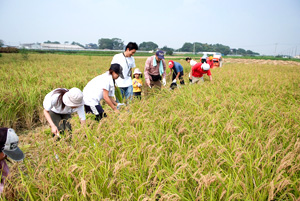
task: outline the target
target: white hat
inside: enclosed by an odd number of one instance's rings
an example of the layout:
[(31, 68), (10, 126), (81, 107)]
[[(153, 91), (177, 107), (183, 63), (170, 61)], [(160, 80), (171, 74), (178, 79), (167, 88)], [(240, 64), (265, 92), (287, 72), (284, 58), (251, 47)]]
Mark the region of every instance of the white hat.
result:
[(206, 71), (210, 69), (210, 65), (206, 63), (203, 63), (201, 66), (202, 69)]
[(137, 67), (134, 71), (133, 75), (136, 74), (142, 74), (142, 73)]
[(66, 106), (73, 107), (78, 107), (83, 105), (84, 103), (83, 98), (83, 94), (80, 89), (74, 87), (74, 88), (71, 89), (63, 95), (63, 102)]
[(15, 132), (12, 128), (1, 128), (0, 131), (0, 144), (2, 152), (3, 152), (8, 156), (14, 160), (16, 161), (20, 161), (24, 159), (24, 155), (23, 153), (18, 146), (19, 139)]

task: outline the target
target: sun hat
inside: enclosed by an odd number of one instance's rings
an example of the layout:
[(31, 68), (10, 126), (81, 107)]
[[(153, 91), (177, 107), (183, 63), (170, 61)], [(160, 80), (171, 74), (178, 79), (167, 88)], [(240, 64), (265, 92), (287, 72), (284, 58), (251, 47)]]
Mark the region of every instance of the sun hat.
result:
[(24, 159), (24, 154), (20, 148), (18, 146), (19, 139), (15, 132), (12, 128), (0, 128), (0, 147), (1, 151), (12, 159), (16, 161), (20, 161)]
[(162, 50), (158, 50), (156, 53), (157, 57), (160, 59), (164, 59), (164, 52)]
[(73, 107), (78, 107), (83, 105), (84, 103), (83, 98), (83, 94), (80, 89), (73, 87), (75, 88), (72, 88), (67, 92), (63, 95), (63, 102), (66, 106)]
[(210, 69), (210, 65), (206, 63), (203, 63), (201, 66), (201, 68), (205, 71), (209, 70)]
[(213, 57), (211, 56), (209, 56), (209, 60), (213, 60)]
[(137, 68), (135, 69), (133, 74), (142, 74), (142, 72)]
[(120, 76), (123, 80), (124, 79), (123, 72), (123, 68), (119, 65), (121, 64), (114, 63), (113, 65), (112, 63), (109, 70), (111, 70), (115, 72), (115, 73), (119, 75), (119, 78)]
[(173, 68), (174, 64), (174, 62), (175, 61), (171, 60), (168, 62), (169, 68)]

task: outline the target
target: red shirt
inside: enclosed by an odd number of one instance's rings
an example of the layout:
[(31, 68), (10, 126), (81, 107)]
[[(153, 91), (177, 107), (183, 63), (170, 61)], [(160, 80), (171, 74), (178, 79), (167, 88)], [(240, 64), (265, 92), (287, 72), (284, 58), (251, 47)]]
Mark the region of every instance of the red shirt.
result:
[(211, 75), (211, 71), (210, 70), (204, 71), (201, 67), (202, 63), (199, 63), (195, 64), (192, 68), (192, 76), (195, 77), (201, 77), (204, 75), (202, 74), (207, 74), (209, 76)]
[(214, 63), (213, 60), (208, 60), (207, 62), (210, 66), (210, 68), (213, 68), (214, 67)]

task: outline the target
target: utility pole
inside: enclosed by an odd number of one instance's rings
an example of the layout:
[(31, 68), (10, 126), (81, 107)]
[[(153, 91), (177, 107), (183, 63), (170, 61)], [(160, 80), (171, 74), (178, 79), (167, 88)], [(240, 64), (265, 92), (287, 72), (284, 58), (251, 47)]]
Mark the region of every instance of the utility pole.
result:
[(276, 56), (276, 52), (277, 46), (278, 43), (275, 43), (275, 47), (274, 58)]
[(195, 41), (194, 44), (194, 55), (196, 55), (195, 50)]

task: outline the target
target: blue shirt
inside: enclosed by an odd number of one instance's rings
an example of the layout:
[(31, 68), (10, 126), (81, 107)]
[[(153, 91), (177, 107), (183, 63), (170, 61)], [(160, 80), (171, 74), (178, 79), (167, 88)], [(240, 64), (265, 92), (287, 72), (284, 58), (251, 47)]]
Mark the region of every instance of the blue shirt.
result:
[(173, 67), (176, 73), (183, 72), (183, 68), (181, 64), (179, 63), (174, 61), (174, 67)]

